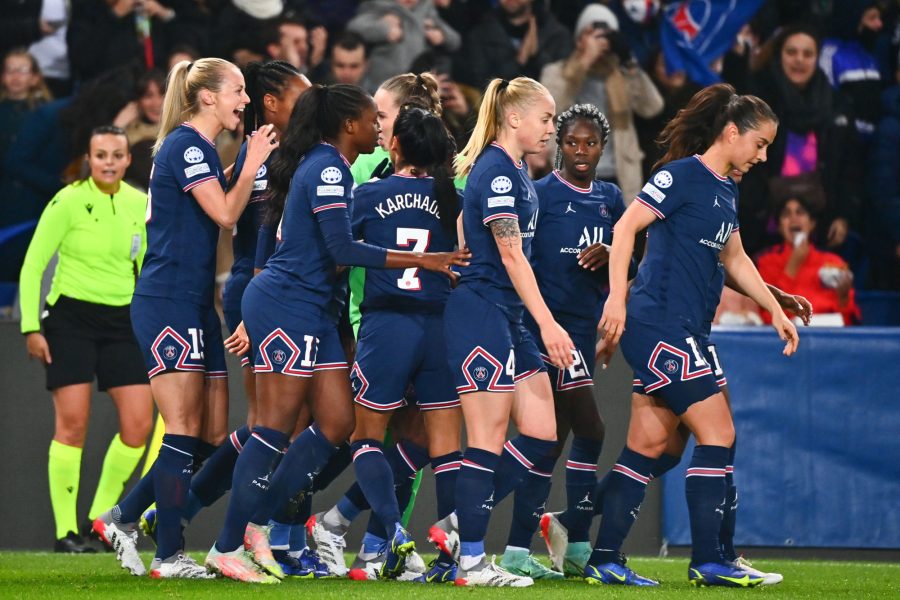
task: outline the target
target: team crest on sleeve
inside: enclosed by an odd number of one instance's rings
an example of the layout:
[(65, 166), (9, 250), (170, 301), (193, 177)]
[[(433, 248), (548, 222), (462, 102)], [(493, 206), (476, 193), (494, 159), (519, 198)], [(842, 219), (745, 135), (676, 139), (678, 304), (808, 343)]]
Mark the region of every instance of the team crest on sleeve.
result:
[(337, 167), (329, 166), (324, 169), (321, 173), (321, 177), (322, 181), (328, 184), (336, 184), (342, 180), (342, 173)]
[(186, 162), (192, 164), (196, 164), (202, 162), (204, 159), (204, 155), (203, 151), (199, 148), (195, 146), (191, 146), (185, 150), (183, 157)]
[(509, 177), (503, 176), (498, 176), (493, 179), (491, 183), (491, 190), (495, 193), (500, 194), (504, 194), (508, 192), (512, 189), (512, 182)]
[(660, 188), (665, 189), (671, 186), (673, 182), (673, 177), (671, 173), (666, 170), (662, 170), (655, 175), (653, 179), (653, 183)]

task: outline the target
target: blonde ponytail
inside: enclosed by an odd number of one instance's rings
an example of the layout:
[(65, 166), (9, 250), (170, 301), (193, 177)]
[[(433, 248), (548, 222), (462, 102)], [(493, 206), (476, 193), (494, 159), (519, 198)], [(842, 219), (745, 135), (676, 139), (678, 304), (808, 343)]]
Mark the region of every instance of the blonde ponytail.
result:
[(535, 101), (539, 96), (550, 93), (543, 85), (533, 79), (525, 77), (519, 77), (507, 82), (498, 78), (491, 81), (485, 91), (474, 130), (467, 144), (455, 158), (454, 165), (458, 177), (466, 177), (477, 159), (487, 146), (496, 140), (502, 128), (506, 113), (512, 108), (522, 108)]
[(202, 58), (193, 62), (181, 61), (174, 66), (168, 75), (159, 132), (153, 148), (154, 155), (158, 152), (164, 140), (180, 123), (193, 117), (198, 111), (198, 94), (201, 89), (207, 89), (215, 93), (220, 90), (225, 70), (230, 67), (237, 69), (231, 62), (216, 58)]

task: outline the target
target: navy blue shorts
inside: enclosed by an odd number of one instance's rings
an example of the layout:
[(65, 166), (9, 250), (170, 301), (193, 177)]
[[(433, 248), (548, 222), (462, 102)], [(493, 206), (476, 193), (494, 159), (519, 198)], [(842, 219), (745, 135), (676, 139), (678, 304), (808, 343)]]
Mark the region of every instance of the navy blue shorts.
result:
[(315, 361), (313, 368), (316, 372), (325, 370), (346, 369), (349, 367), (346, 354), (339, 333), (338, 325), (328, 320), (324, 325), (323, 329), (319, 336), (318, 348)]
[(204, 372), (208, 378), (227, 378), (227, 371), (221, 325), (214, 306), (203, 306), (184, 301), (134, 294), (131, 306), (131, 322), (150, 377), (173, 371)]
[(314, 305), (288, 305), (260, 290), (251, 281), (242, 297), (242, 314), (253, 352), (253, 372), (258, 373), (279, 373), (285, 375), (301, 377), (312, 377), (320, 340), (324, 329), (321, 309)]
[(715, 377), (717, 385), (721, 388), (727, 386), (727, 379), (717, 353), (715, 344), (707, 337), (699, 337), (698, 341), (705, 358), (712, 369)]
[(700, 339), (681, 328), (668, 327), (664, 328), (630, 319), (626, 321), (625, 331), (621, 339), (620, 345), (623, 355), (634, 371), (634, 385), (633, 390), (637, 393), (656, 396), (662, 399), (676, 415), (681, 415), (693, 404), (718, 393), (719, 389), (711, 367), (704, 355)]
[(475, 391), (510, 392), (515, 391), (515, 383), (546, 370), (534, 339), (521, 323), (511, 322), (505, 313), (495, 305), (464, 286), (454, 289), (447, 303), (444, 315), (444, 334), (446, 339), (448, 364), (457, 392), (461, 394)]
[(404, 313), (386, 310), (369, 310), (362, 316), (355, 362), (351, 374), (355, 402), (370, 409), (381, 411), (395, 410), (407, 404), (405, 396), (409, 383), (413, 384), (416, 391), (415, 402), (421, 410), (434, 410), (458, 407), (460, 403), (447, 363), (442, 314)]
[(573, 364), (568, 368), (561, 370), (553, 365), (540, 337), (540, 330), (530, 314), (526, 314), (522, 321), (535, 341), (548, 372), (554, 391), (563, 391), (593, 385), (593, 377), (596, 363), (595, 359), (596, 351), (596, 332), (586, 333), (575, 332), (564, 324), (560, 323), (567, 332), (575, 345), (573, 352)]

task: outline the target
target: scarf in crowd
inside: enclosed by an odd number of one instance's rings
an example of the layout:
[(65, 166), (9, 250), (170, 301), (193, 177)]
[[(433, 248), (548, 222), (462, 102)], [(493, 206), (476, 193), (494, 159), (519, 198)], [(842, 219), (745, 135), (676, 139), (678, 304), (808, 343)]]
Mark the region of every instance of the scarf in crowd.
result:
[(774, 83), (773, 95), (769, 100), (772, 108), (779, 117), (782, 127), (794, 132), (804, 133), (814, 130), (819, 130), (827, 125), (833, 117), (833, 93), (825, 75), (818, 67), (805, 89), (801, 89), (788, 80), (780, 64), (776, 62), (772, 68), (772, 76)]

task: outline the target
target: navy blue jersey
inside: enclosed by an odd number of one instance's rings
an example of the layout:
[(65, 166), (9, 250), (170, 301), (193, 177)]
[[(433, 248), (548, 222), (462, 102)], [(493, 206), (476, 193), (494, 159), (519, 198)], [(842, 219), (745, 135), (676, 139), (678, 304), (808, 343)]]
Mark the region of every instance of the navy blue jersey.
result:
[(542, 296), (556, 319), (567, 331), (594, 332), (599, 321), (608, 285), (608, 273), (605, 268), (593, 272), (578, 266), (577, 254), (594, 243), (611, 244), (614, 225), (624, 213), (625, 207), (621, 191), (616, 185), (595, 180), (589, 188), (578, 188), (565, 180), (555, 171), (533, 184), (539, 200), (539, 216), (531, 253), (531, 262)]
[[(349, 164), (336, 148), (328, 144), (322, 143), (315, 146), (303, 157), (292, 178), (282, 218), (276, 233), (277, 247), (259, 276), (261, 289), (287, 303), (302, 302), (314, 304), (324, 309), (335, 296), (339, 280), (336, 263), (329, 248), (330, 243), (352, 251), (349, 211), (353, 185)], [(369, 260), (384, 262), (384, 251), (370, 253)], [(347, 255), (348, 264), (354, 264), (357, 258)]]
[[(450, 252), (456, 244), (456, 228), (449, 233), (443, 228), (440, 219), (438, 204), (433, 192), (434, 180), (430, 177), (419, 178), (395, 174), (387, 178), (364, 184), (355, 190), (352, 214), (353, 233), (355, 238), (377, 246), (400, 251), (431, 252)], [(365, 284), (361, 309), (380, 308), (412, 309), (433, 312), (441, 312), (451, 289), (449, 278), (445, 275), (420, 269), (371, 269), (365, 272)]]
[(214, 298), (215, 264), (219, 227), (203, 210), (190, 192), (194, 188), (209, 181), (217, 180), (224, 191), (226, 187), (226, 180), (213, 142), (187, 123), (183, 123), (167, 136), (154, 159), (151, 175), (147, 209), (147, 227), (148, 247), (135, 293), (148, 296), (183, 299), (202, 304), (211, 304)]
[(463, 217), (465, 241), (472, 253), (471, 265), (463, 270), (461, 283), (485, 299), (499, 306), (512, 321), (519, 321), (524, 307), (503, 265), (490, 226), (491, 221), (505, 218), (518, 220), (522, 238), (522, 249), (526, 257), (530, 257), (532, 239), (536, 228), (539, 211), (537, 197), (523, 161), (513, 159), (499, 144), (493, 143), (487, 147), (477, 159), (468, 177), (465, 189)]
[(739, 225), (736, 212), (736, 184), (729, 178), (720, 176), (705, 165), (698, 155), (667, 163), (652, 177), (635, 199), (654, 213), (659, 219), (650, 225), (645, 255), (632, 288), (628, 305), (629, 317), (642, 322), (682, 327), (692, 334), (699, 335), (707, 318), (707, 310), (711, 284), (717, 275), (720, 252)]

